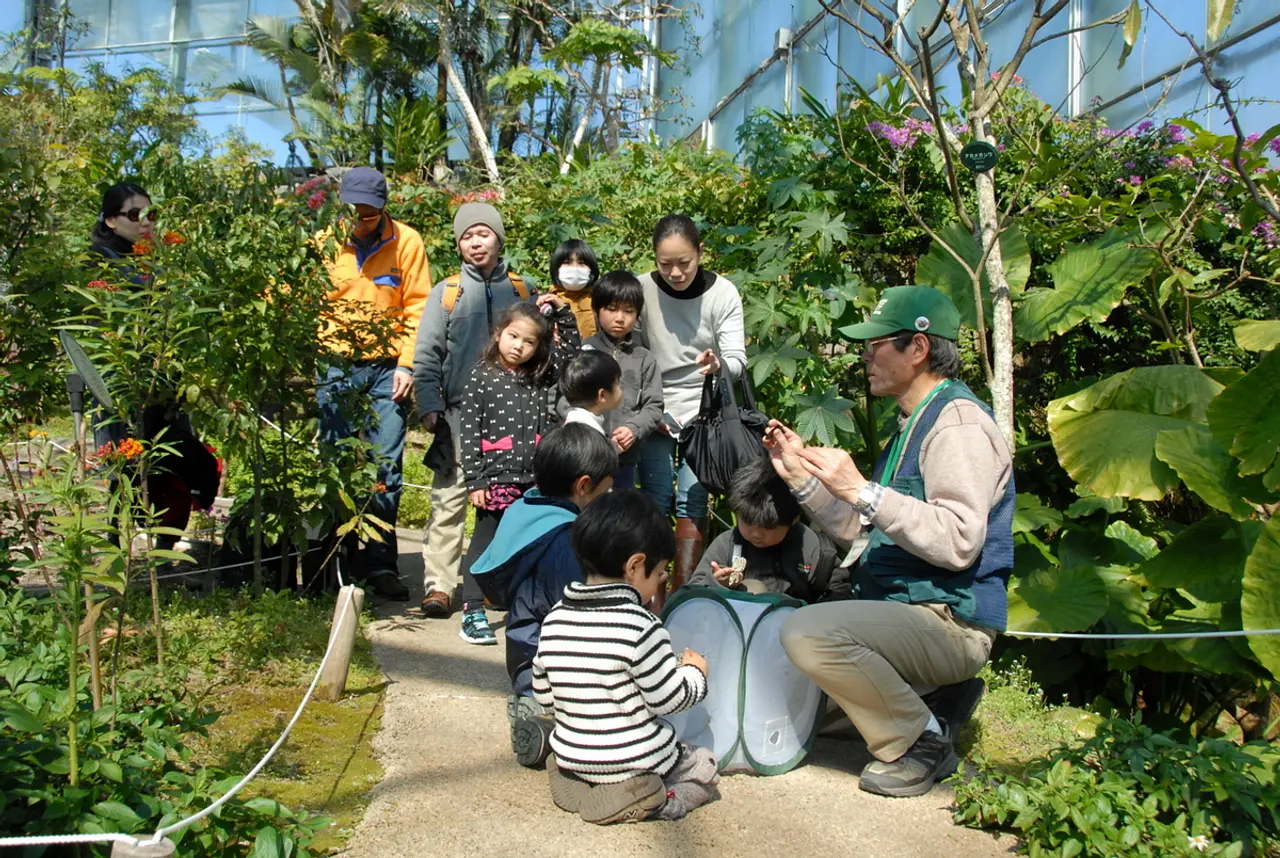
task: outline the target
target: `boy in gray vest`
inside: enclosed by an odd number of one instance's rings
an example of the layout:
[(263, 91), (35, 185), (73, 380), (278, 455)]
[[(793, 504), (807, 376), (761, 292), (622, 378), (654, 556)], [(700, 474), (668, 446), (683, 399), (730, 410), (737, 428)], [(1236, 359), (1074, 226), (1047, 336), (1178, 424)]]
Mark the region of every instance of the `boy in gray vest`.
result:
[(888, 288), (866, 322), (842, 329), (847, 336), (864, 342), (863, 356), (872, 395), (896, 398), (901, 423), (868, 480), (844, 450), (807, 448), (793, 432), (773, 421), (765, 438), (776, 469), (808, 512), (839, 544), (850, 544), (860, 559), (852, 574), (855, 600), (807, 606), (786, 619), (780, 638), (789, 658), (844, 710), (876, 758), (861, 772), (861, 789), (888, 796), (921, 796), (958, 767), (952, 738), (976, 707), (983, 688), (977, 676), (1007, 618), (1007, 580), (1013, 564), (1012, 523), (1015, 495), (1010, 449), (987, 408), (957, 377), (959, 313), (946, 295), (926, 286)]

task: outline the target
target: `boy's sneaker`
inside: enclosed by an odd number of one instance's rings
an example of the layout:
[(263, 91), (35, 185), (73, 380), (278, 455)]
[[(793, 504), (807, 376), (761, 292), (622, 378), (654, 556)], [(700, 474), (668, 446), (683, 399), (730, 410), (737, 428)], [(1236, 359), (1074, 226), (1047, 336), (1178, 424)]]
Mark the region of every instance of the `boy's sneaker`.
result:
[(476, 645), (497, 645), (496, 637), (489, 624), (484, 609), (468, 609), (464, 612), (459, 637), (468, 643)]
[(633, 777), (620, 783), (591, 785), (588, 792), (582, 797), (579, 806), (579, 814), (584, 821), (601, 825), (642, 821), (653, 815), (665, 804), (667, 796), (665, 785), (660, 777), (655, 774), (646, 774)]
[(516, 753), (516, 725), (523, 720), (543, 716), (550, 718), (554, 715), (551, 710), (542, 706), (532, 697), (514, 694), (507, 697), (507, 715), (509, 724), (512, 753)]
[(547, 768), (551, 795), (554, 803), (563, 810), (572, 813), (579, 813), (582, 801), (592, 789), (591, 785), (583, 781), (571, 773), (561, 772), (556, 764), (555, 758), (552, 756), (547, 759)]
[(864, 768), (860, 777), (860, 788), (865, 791), (881, 795), (896, 797), (918, 796), (929, 792), (937, 782), (953, 774), (959, 766), (950, 738), (927, 729), (900, 759), (891, 762), (873, 761)]
[(539, 768), (547, 759), (550, 752), (550, 739), (554, 723), (553, 719), (545, 716), (520, 719), (514, 726), (512, 744), (518, 763), (526, 768)]
[(934, 715), (942, 724), (950, 737), (954, 740), (966, 724), (970, 721), (980, 702), (985, 690), (984, 680), (976, 677), (959, 683), (942, 686), (922, 697), (923, 701)]

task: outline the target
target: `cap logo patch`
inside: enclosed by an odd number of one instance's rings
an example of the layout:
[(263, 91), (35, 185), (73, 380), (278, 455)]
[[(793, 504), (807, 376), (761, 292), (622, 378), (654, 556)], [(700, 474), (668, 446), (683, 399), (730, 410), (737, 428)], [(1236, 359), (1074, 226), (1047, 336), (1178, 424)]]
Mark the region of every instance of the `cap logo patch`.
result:
[(871, 314), (873, 317), (879, 314), (888, 302), (888, 298), (882, 298), (877, 304), (874, 308)]
[(923, 332), (929, 329), (931, 324), (929, 319), (925, 316), (920, 316), (915, 319), (914, 325), (916, 330)]

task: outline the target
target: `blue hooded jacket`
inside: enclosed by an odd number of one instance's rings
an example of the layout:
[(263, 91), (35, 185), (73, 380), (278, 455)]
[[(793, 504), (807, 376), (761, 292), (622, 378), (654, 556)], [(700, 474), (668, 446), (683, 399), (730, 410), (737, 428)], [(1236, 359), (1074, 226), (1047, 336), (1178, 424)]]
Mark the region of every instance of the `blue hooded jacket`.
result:
[(580, 512), (576, 504), (563, 499), (542, 496), (536, 487), (507, 509), (489, 546), (473, 564), (472, 571), (489, 600), (508, 607), (506, 631), (506, 662), (514, 693), (521, 696), (532, 696), (531, 673), (533, 660), (538, 648), (542, 621), (563, 595), (564, 589), (571, 582), (585, 580), (570, 543), (570, 528)]

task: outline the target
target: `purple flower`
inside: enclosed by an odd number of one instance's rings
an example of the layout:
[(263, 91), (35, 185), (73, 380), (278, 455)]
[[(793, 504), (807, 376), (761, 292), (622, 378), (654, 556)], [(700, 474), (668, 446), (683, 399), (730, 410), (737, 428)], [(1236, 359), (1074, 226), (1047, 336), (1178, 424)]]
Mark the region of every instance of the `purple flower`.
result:
[(1267, 144), (1272, 153), (1280, 157), (1280, 135), (1271, 139)]
[(1136, 164), (1132, 161), (1128, 161), (1123, 164), (1125, 169), (1131, 170), (1136, 169)]
[(1143, 181), (1142, 177), (1135, 175), (1130, 175), (1128, 178), (1128, 183), (1133, 186), (1137, 186), (1141, 185)]
[(886, 140), (894, 149), (908, 148), (914, 144), (916, 136), (910, 128), (897, 128), (878, 121), (873, 121), (867, 124), (867, 129), (874, 135)]
[(1100, 136), (1105, 139), (1112, 139), (1118, 136), (1119, 132), (1109, 128), (1105, 128), (1100, 131)]
[(1253, 133), (1248, 135), (1246, 139), (1246, 145), (1252, 145), (1258, 141), (1261, 137), (1260, 133)]
[(1280, 236), (1277, 235), (1274, 225), (1268, 220), (1260, 221), (1253, 229), (1252, 233), (1255, 237), (1259, 238), (1268, 249), (1274, 249), (1280, 245)]
[(1145, 120), (1139, 124), (1136, 129), (1138, 134), (1145, 134), (1154, 129), (1154, 123), (1150, 120)]
[(1183, 143), (1186, 139), (1186, 130), (1182, 126), (1175, 124), (1169, 124), (1164, 127), (1170, 143), (1177, 144)]

